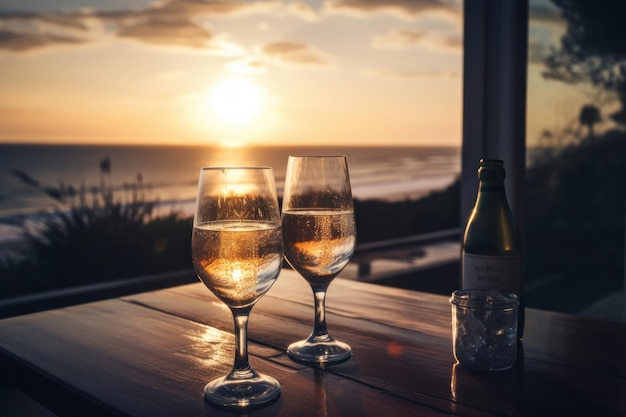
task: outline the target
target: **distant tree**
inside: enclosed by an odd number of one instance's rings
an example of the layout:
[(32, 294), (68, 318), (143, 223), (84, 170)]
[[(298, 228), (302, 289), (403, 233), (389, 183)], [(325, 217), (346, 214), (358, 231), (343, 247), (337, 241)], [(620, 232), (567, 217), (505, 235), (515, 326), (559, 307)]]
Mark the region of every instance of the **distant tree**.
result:
[(626, 0), (604, 0), (600, 2), (585, 0), (551, 0), (561, 11), (563, 17), (567, 22), (567, 30), (561, 39), (560, 48), (554, 48), (545, 60), (546, 69), (543, 74), (544, 77), (568, 83), (588, 82), (609, 92), (615, 93), (623, 108), (609, 116), (618, 123), (626, 126), (626, 40)]
[(552, 146), (553, 144), (554, 134), (548, 129), (543, 129), (539, 138), (539, 142), (541, 145), (548, 146)]
[(582, 107), (579, 116), (579, 120), (581, 125), (587, 126), (588, 130), (588, 136), (590, 139), (594, 139), (594, 131), (593, 126), (601, 121), (600, 111), (599, 108), (594, 105), (589, 104)]

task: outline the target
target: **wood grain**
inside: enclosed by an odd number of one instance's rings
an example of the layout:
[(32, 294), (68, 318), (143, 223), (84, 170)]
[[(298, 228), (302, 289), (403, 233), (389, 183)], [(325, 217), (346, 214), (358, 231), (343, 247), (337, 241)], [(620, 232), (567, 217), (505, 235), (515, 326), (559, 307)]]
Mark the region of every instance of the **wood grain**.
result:
[[(258, 371), (274, 375), (282, 384), (282, 395), (274, 405), (252, 412), (256, 415), (370, 416), (437, 415), (489, 416), (595, 415), (626, 416), (626, 329), (624, 325), (535, 310), (527, 311), (526, 332), (518, 365), (510, 371), (490, 373), (471, 372), (455, 363), (452, 355), (450, 306), (447, 297), (340, 279), (331, 284), (327, 301), (327, 319), (330, 333), (353, 347), (353, 357), (347, 362), (320, 370), (291, 361), (284, 352), (289, 343), (308, 336), (313, 323), (313, 300), (309, 285), (293, 271), (284, 270), (274, 287), (253, 308), (249, 325), (251, 363)], [(166, 416), (227, 415), (202, 401), (202, 389), (208, 380), (229, 371), (233, 354), (232, 313), (200, 283), (62, 309), (0, 320), (0, 359), (22, 387), (58, 413), (71, 415), (76, 409), (89, 410), (90, 415)]]

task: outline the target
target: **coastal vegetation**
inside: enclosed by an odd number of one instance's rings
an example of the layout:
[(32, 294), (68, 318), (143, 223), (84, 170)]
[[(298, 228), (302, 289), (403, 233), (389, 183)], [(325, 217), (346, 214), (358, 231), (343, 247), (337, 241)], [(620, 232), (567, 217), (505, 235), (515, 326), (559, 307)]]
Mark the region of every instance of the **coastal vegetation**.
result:
[(611, 291), (621, 288), (624, 279), (626, 202), (626, 133), (621, 130), (610, 130), (601, 135), (590, 133), (576, 144), (569, 145), (557, 152), (548, 148), (539, 154), (527, 173), (526, 242), (526, 255), (525, 276), (528, 283), (544, 280), (553, 280), (555, 288), (567, 289), (579, 285), (579, 290), (584, 290), (578, 296), (593, 298), (593, 292)]
[(17, 259), (4, 259), (0, 265), (0, 297), (5, 297), (124, 278), (184, 269), (189, 267), (190, 253), (191, 220), (177, 212), (158, 213), (158, 200), (151, 199), (140, 174), (134, 182), (124, 186), (122, 193), (116, 194), (108, 179), (110, 171), (110, 161), (106, 157), (100, 164), (102, 177), (99, 186), (89, 188), (63, 184), (53, 187), (41, 185), (39, 181), (20, 171), (13, 173), (25, 183), (39, 189), (57, 203), (57, 209), (51, 214), (45, 216), (43, 221), (23, 227), (24, 248), (25, 255)]
[[(190, 269), (190, 243), (192, 219), (177, 212), (159, 212), (157, 200), (151, 198), (140, 176), (120, 192), (115, 193), (108, 181), (110, 161), (101, 165), (102, 177), (100, 186), (88, 189), (61, 184), (56, 187), (44, 187), (24, 172), (13, 173), (24, 182), (39, 189), (58, 203), (58, 209), (37, 226), (24, 228), (25, 255), (17, 260), (5, 259), (0, 262), (0, 297), (7, 297), (34, 292), (165, 272)], [(624, 264), (624, 224), (626, 216), (626, 165), (623, 160), (626, 150), (626, 133), (617, 129), (600, 134), (590, 134), (575, 144), (559, 149), (547, 147), (537, 154), (527, 172), (526, 255), (525, 275), (529, 283), (572, 272), (602, 281), (601, 290), (616, 288), (621, 284)], [(393, 202), (374, 200), (355, 201), (358, 244), (460, 227), (460, 179), (445, 187), (422, 198)]]

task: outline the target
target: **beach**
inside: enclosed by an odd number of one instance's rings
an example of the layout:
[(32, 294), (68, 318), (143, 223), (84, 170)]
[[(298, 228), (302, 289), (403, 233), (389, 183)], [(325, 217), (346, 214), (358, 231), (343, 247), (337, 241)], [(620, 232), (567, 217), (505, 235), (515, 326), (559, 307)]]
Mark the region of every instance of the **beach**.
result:
[[(60, 184), (89, 187), (98, 185), (104, 180), (121, 194), (128, 185), (137, 182), (139, 176), (147, 194), (165, 204), (184, 203), (195, 199), (199, 169), (206, 166), (271, 166), (274, 170), (278, 192), (282, 191), (288, 155), (345, 155), (348, 160), (353, 197), (362, 200), (368, 199), (399, 200), (419, 197), (450, 184), (460, 173), (460, 149), (452, 147), (248, 147), (237, 148), (190, 146), (95, 146), (47, 145), (0, 145), (0, 219), (16, 215), (33, 214), (49, 209), (53, 201), (37, 188), (24, 183), (14, 172), (22, 171), (45, 186), (56, 186)], [(102, 172), (100, 164), (106, 158), (109, 162), (108, 172)]]
[[(44, 193), (40, 188), (72, 185), (76, 188), (99, 186), (103, 180), (116, 191), (120, 198), (124, 198), (130, 185), (141, 181), (146, 198), (158, 200), (162, 205), (176, 206), (195, 200), (199, 169), (205, 166), (271, 166), (274, 170), (278, 193), (282, 192), (288, 155), (346, 155), (348, 160), (353, 197), (360, 200), (376, 199), (390, 201), (421, 197), (432, 191), (444, 188), (455, 180), (460, 171), (460, 149), (447, 147), (280, 147), (224, 148), (189, 146), (106, 146), (0, 145), (0, 222), (7, 223), (10, 218), (41, 213), (54, 208), (56, 202)], [(39, 182), (39, 188), (26, 183), (15, 174), (19, 171)], [(100, 164), (106, 158), (109, 162), (107, 173), (101, 170)]]
[[(460, 170), (460, 148), (448, 147), (316, 147), (306, 146), (280, 147), (247, 147), (237, 148), (202, 146), (103, 146), (51, 145), (0, 145), (0, 257), (19, 242), (24, 226), (37, 221), (49, 212), (62, 209), (62, 205), (45, 192), (45, 188), (72, 187), (87, 190), (105, 184), (114, 190), (115, 198), (121, 201), (131, 201), (133, 189), (146, 199), (158, 201), (158, 210), (165, 212), (177, 211), (191, 217), (196, 196), (199, 170), (205, 166), (271, 166), (274, 170), (278, 194), (282, 193), (288, 155), (345, 155), (348, 161), (353, 197), (361, 201), (373, 200), (400, 201), (419, 198), (448, 186), (458, 177)], [(38, 185), (24, 181), (24, 174)], [(101, 163), (106, 160), (108, 164), (102, 169)]]

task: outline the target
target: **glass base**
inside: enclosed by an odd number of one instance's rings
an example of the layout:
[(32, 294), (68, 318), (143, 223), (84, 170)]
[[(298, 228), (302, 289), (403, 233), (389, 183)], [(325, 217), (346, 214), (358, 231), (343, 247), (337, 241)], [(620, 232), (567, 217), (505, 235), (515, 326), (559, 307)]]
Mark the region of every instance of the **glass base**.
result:
[(347, 360), (352, 356), (351, 347), (345, 343), (331, 339), (329, 340), (319, 341), (315, 342), (310, 339), (298, 341), (290, 345), (287, 350), (288, 355), (293, 359), (300, 362), (324, 364), (339, 363)]
[(217, 378), (209, 382), (204, 389), (204, 397), (206, 401), (214, 405), (230, 408), (252, 408), (266, 405), (272, 402), (278, 398), (280, 394), (280, 385), (278, 381), (272, 377), (266, 375), (256, 374), (255, 377), (241, 380), (234, 379), (230, 379), (226, 376)]

